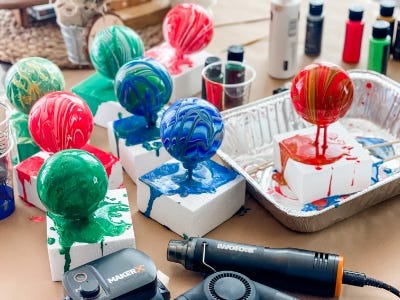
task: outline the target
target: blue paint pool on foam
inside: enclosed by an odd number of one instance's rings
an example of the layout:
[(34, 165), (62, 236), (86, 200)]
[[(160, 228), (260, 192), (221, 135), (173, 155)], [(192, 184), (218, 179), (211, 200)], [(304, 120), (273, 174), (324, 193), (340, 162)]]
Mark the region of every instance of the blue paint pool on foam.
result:
[(207, 161), (200, 162), (193, 171), (192, 180), (187, 180), (187, 170), (183, 167), (181, 162), (166, 163), (140, 177), (139, 180), (148, 185), (150, 189), (150, 197), (147, 208), (144, 214), (149, 217), (153, 207), (154, 201), (162, 195), (174, 195), (178, 194), (181, 197), (186, 197), (191, 194), (215, 193), (218, 188), (236, 178), (238, 174), (234, 171), (223, 166), (211, 160), (205, 160)]

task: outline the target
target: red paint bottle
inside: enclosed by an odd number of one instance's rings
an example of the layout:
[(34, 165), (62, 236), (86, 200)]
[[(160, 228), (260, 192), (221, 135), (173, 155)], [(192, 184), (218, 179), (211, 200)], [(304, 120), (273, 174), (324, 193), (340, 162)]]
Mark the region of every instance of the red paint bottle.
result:
[(342, 58), (343, 62), (351, 64), (357, 64), (360, 59), (362, 41), (364, 26), (362, 19), (364, 10), (362, 6), (356, 5), (349, 8), (349, 18), (346, 23), (346, 27), (344, 44)]

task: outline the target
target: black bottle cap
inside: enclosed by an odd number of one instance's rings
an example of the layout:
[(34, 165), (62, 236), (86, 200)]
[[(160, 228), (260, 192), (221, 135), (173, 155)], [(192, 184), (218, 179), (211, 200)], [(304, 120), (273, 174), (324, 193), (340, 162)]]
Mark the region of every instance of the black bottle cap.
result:
[(205, 61), (204, 66), (206, 66), (212, 63), (217, 62), (222, 60), (219, 57), (215, 56), (210, 56), (206, 58)]
[(364, 8), (361, 6), (359, 5), (355, 5), (349, 8), (349, 19), (352, 21), (361, 21), (363, 17)]
[(312, 15), (317, 16), (322, 14), (323, 8), (323, 2), (318, 0), (311, 0), (309, 4), (309, 14)]
[(393, 16), (395, 5), (395, 1), (389, 0), (383, 0), (385, 1), (381, 1), (380, 6), (380, 15), (385, 17), (389, 17)]
[(243, 61), (244, 57), (244, 50), (243, 46), (239, 45), (232, 45), (228, 47), (227, 60), (230, 61)]
[(390, 33), (390, 26), (389, 22), (381, 20), (380, 20), (373, 22), (372, 34), (373, 38), (380, 39), (386, 38)]
[(220, 76), (221, 72), (221, 65), (219, 64), (215, 66), (210, 66), (209, 70), (208, 71), (208, 75), (211, 77), (216, 77)]

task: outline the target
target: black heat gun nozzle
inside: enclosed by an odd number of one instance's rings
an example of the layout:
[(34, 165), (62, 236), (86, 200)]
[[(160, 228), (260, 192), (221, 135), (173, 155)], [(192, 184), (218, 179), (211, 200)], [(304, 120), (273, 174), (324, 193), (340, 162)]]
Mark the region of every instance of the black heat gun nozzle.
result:
[(211, 273), (226, 270), (236, 271), (259, 283), (278, 289), (326, 297), (338, 297), (341, 291), (343, 271), (343, 257), (338, 255), (291, 248), (269, 248), (202, 238), (191, 238), (187, 240), (171, 240), (168, 246), (167, 259), (172, 262), (180, 263), (188, 270), (206, 273)]

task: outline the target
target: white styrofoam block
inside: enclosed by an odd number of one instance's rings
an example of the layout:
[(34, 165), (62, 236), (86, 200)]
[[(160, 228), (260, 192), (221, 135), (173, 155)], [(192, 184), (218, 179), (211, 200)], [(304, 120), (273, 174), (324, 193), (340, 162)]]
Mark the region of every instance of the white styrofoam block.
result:
[(100, 104), (97, 110), (95, 115), (93, 117), (94, 123), (102, 127), (107, 127), (108, 122), (120, 119), (122, 117), (126, 117), (132, 114), (127, 111), (126, 111), (124, 107), (122, 107), (120, 103), (114, 100), (109, 100), (111, 101), (104, 102)]
[[(14, 167), (14, 172), (16, 175), (16, 187), (17, 195), (24, 201), (46, 212), (46, 210), (39, 198), (37, 191), (37, 176), (40, 169), (44, 162), (51, 155), (47, 152), (41, 151), (26, 159), (15, 166)], [(116, 189), (123, 186), (123, 170), (121, 161), (115, 156), (102, 150), (90, 145), (85, 145), (82, 149), (91, 153), (99, 159), (103, 164), (108, 176), (108, 189)]]
[(123, 205), (128, 208), (120, 211), (120, 217), (108, 216), (113, 220), (109, 223), (129, 224), (128, 228), (119, 235), (115, 236), (104, 236), (103, 241), (96, 243), (92, 243), (74, 242), (70, 248), (69, 252), (70, 258), (70, 263), (64, 253), (65, 251), (60, 244), (60, 237), (58, 233), (54, 228), (57, 228), (52, 218), (47, 215), (47, 240), (52, 242), (47, 244), (51, 275), (53, 281), (61, 281), (64, 272), (104, 256), (125, 248), (136, 248), (134, 230), (132, 224), (131, 213), (126, 189), (122, 188), (123, 189), (108, 190), (106, 197), (106, 201), (118, 205)]
[(319, 165), (306, 164), (295, 160), (289, 156), (284, 169), (282, 167), (280, 143), (286, 139), (298, 135), (315, 136), (317, 130), (315, 126), (274, 136), (273, 148), (274, 156), (274, 165), (278, 172), (283, 172), (283, 177), (289, 188), (299, 200), (304, 203), (308, 203), (320, 199), (332, 196), (344, 195), (360, 191), (368, 187), (371, 183), (372, 159), (367, 150), (365, 150), (343, 126), (337, 122), (327, 127), (328, 143), (333, 140), (345, 147), (348, 153), (335, 162), (329, 164)]
[(145, 52), (145, 56), (151, 57), (163, 64), (169, 69), (173, 82), (173, 89), (170, 101), (172, 103), (181, 98), (194, 96), (201, 92), (201, 85), (202, 79), (201, 74), (206, 58), (212, 55), (204, 50), (195, 53), (186, 55), (186, 58), (191, 61), (192, 65), (190, 66), (183, 63), (180, 67), (182, 72), (178, 73), (171, 71), (170, 64), (175, 55), (175, 50), (167, 43), (165, 42), (150, 49)]
[(172, 158), (163, 146), (160, 139), (149, 141), (147, 143), (154, 146), (147, 149), (142, 143), (134, 145), (126, 145), (126, 139), (122, 138), (118, 138), (118, 146), (117, 141), (113, 126), (114, 122), (109, 122), (107, 127), (109, 146), (111, 151), (114, 155), (118, 156), (125, 171), (134, 182), (137, 183), (139, 177), (160, 165), (170, 159)]
[[(160, 169), (169, 164), (177, 164), (176, 159), (172, 159), (161, 166), (139, 178), (137, 185), (137, 208), (146, 215), (180, 235), (184, 237), (186, 236), (199, 237), (203, 236), (230, 218), (244, 205), (245, 197), (245, 190), (246, 186), (244, 177), (238, 174), (231, 180), (218, 187), (214, 192), (190, 193), (186, 196), (182, 196), (178, 193), (164, 193), (167, 179), (171, 174), (158, 178), (157, 174)], [(143, 181), (144, 176), (154, 179), (151, 185)], [(182, 166), (179, 162), (180, 165), (178, 173), (182, 174)], [(235, 172), (222, 166), (221, 167), (232, 172)], [(213, 178), (222, 174), (214, 174)], [(153, 198), (156, 193), (158, 195), (155, 199)]]

